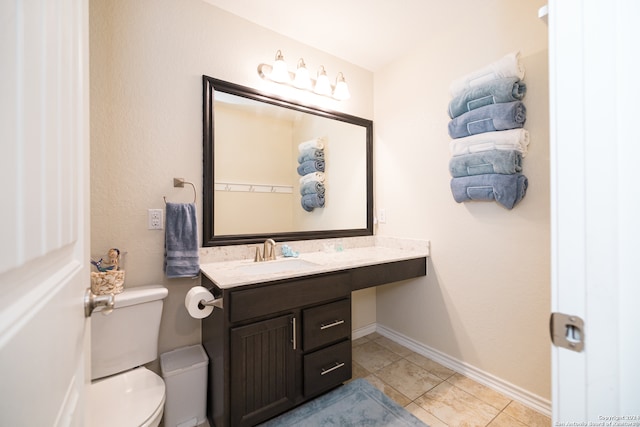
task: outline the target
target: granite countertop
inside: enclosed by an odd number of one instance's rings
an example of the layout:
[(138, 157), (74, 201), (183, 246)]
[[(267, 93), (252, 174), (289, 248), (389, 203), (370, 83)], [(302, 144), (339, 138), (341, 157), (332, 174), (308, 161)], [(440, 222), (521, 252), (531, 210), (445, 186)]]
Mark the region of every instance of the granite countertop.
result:
[[(302, 252), (295, 258), (278, 256), (276, 260), (260, 262), (255, 262), (251, 259), (229, 260), (214, 261), (201, 264), (201, 272), (222, 289), (227, 289), (239, 286), (297, 277), (302, 277), (315, 274), (331, 272), (372, 265), (425, 257), (429, 257), (429, 242), (403, 239), (371, 239), (371, 245), (355, 246), (346, 239), (342, 239), (337, 247), (333, 242), (324, 242), (323, 250)], [(255, 246), (246, 251), (255, 250)], [(292, 249), (297, 250), (292, 243)], [(280, 253), (280, 246), (276, 252)]]

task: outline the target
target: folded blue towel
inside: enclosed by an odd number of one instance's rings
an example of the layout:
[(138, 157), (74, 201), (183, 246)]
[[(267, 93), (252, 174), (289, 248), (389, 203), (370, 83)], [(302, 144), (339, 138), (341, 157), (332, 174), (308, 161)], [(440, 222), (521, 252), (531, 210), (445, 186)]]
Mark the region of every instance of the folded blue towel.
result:
[(297, 169), (299, 175), (302, 176), (312, 173), (317, 172), (324, 172), (325, 168), (325, 164), (324, 160), (309, 160), (300, 164)]
[(500, 174), (486, 174), (464, 177), (452, 178), (450, 184), (452, 193), (455, 201), (459, 203), (473, 200), (480, 201), (489, 201), (494, 200), (508, 209), (512, 209), (518, 202), (524, 198), (528, 184), (526, 176), (519, 174), (506, 175)]
[(324, 160), (324, 150), (312, 147), (302, 150), (298, 156), (298, 163), (302, 163), (309, 160)]
[(526, 84), (517, 77), (508, 77), (490, 81), (482, 85), (467, 89), (459, 95), (455, 97), (450, 101), (448, 110), (450, 118), (452, 119), (470, 111), (490, 104), (503, 103), (522, 100), (526, 93)]
[(512, 101), (514, 102), (494, 104), (478, 108), (463, 114), (450, 121), (448, 126), (449, 134), (452, 138), (461, 138), (480, 133), (512, 129), (523, 127), (526, 120), (526, 109), (524, 105), (521, 101)]
[(312, 211), (316, 208), (320, 208), (324, 207), (325, 203), (325, 197), (316, 193), (312, 193), (310, 194), (306, 194), (301, 197), (301, 204), (304, 210), (308, 212)]
[(168, 278), (193, 277), (199, 275), (199, 254), (196, 209), (195, 203), (186, 204), (166, 203), (165, 242), (165, 253), (164, 270)]
[(452, 177), (461, 177), (466, 176), (497, 173), (498, 174), (513, 174), (522, 171), (522, 153), (516, 150), (488, 150), (451, 157), (449, 164), (449, 169)]
[(301, 185), (300, 190), (300, 194), (303, 195), (316, 193), (323, 196), (325, 193), (325, 187), (323, 183), (318, 181), (309, 181)]

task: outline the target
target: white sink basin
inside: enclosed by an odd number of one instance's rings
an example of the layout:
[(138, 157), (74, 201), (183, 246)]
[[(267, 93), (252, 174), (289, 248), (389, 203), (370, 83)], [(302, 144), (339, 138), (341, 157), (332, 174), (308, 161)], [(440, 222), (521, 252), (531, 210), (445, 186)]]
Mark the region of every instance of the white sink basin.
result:
[(247, 274), (271, 274), (302, 270), (307, 268), (319, 266), (318, 264), (300, 259), (295, 258), (291, 259), (257, 262), (252, 264), (236, 267), (235, 269)]

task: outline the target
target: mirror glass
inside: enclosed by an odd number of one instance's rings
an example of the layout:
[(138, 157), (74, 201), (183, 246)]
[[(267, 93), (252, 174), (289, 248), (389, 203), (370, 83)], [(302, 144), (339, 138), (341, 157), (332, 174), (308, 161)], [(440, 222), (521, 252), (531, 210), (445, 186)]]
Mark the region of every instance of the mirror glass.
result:
[(204, 246), (211, 246), (262, 242), (268, 237), (278, 240), (298, 240), (373, 235), (372, 164), (372, 121), (340, 113), (316, 109), (263, 93), (250, 88), (203, 76), (203, 137), (204, 151), (203, 214)]

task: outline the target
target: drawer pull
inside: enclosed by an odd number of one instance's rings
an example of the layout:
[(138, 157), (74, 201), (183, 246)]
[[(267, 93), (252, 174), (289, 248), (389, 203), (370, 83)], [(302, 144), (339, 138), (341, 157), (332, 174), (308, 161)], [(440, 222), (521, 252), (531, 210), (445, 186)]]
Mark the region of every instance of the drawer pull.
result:
[(320, 328), (320, 330), (323, 330), (340, 325), (345, 323), (345, 321), (343, 320), (337, 320), (333, 322), (328, 324), (322, 324)]
[(322, 368), (321, 373), (321, 375), (324, 375), (329, 373), (346, 365), (345, 364), (345, 363), (340, 362), (335, 362), (335, 364), (333, 367), (326, 369), (327, 368)]

